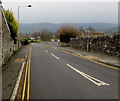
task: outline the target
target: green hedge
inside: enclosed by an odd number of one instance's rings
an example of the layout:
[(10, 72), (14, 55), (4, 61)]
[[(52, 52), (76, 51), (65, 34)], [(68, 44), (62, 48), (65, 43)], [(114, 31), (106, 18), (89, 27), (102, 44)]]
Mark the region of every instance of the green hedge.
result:
[(18, 35), (19, 26), (18, 22), (15, 18), (13, 12), (10, 10), (5, 10), (4, 8), (4, 13), (9, 27), (11, 34), (11, 36), (15, 42), (16, 44), (16, 40)]

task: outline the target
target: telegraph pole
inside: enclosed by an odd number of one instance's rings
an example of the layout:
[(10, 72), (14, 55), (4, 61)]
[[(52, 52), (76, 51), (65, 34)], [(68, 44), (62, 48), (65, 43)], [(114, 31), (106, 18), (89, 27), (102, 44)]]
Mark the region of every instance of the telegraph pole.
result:
[(89, 31), (88, 27), (86, 27), (87, 35), (87, 51), (88, 53), (90, 51), (89, 46), (90, 48), (89, 41)]

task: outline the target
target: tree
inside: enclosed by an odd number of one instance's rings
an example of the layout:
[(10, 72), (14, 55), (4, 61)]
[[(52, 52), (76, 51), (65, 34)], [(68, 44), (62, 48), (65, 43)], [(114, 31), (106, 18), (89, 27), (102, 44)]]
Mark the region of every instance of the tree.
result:
[(39, 31), (38, 34), (38, 35), (42, 41), (50, 41), (51, 37), (50, 36), (50, 31), (47, 29), (43, 29)]
[(39, 32), (34, 32), (32, 36), (33, 38), (34, 36), (35, 40), (37, 40), (39, 36), (38, 33)]
[(75, 27), (68, 24), (61, 26), (57, 32), (56, 33), (57, 35), (55, 36), (59, 37), (61, 43), (62, 42), (69, 43), (70, 39), (71, 38), (75, 38), (79, 33), (79, 29), (75, 28)]
[(96, 29), (91, 26), (89, 26), (88, 29), (89, 33), (96, 33)]
[(16, 44), (16, 39), (18, 35), (19, 25), (13, 14), (13, 12), (8, 9), (9, 10), (5, 10), (4, 8), (4, 13), (9, 27), (11, 34), (11, 36), (15, 42)]
[(80, 33), (85, 33), (85, 31), (83, 27), (81, 25), (79, 28)]

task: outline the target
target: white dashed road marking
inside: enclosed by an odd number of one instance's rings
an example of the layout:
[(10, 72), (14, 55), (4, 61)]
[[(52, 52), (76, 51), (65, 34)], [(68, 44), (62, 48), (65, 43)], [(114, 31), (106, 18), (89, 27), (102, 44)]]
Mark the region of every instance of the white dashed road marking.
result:
[(49, 52), (47, 50), (44, 51)]
[(59, 58), (53, 54), (51, 53), (52, 56), (59, 60)]

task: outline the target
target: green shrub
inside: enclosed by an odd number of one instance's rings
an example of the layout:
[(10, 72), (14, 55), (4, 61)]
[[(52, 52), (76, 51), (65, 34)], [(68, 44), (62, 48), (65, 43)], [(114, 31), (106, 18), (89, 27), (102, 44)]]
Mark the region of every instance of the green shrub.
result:
[(29, 38), (25, 38), (21, 39), (21, 41), (22, 45), (26, 45), (30, 43), (28, 39)]
[(9, 27), (11, 34), (11, 36), (15, 42), (16, 44), (16, 39), (18, 35), (19, 25), (13, 14), (13, 12), (9, 10), (5, 10), (4, 8), (4, 13)]
[(37, 43), (41, 42), (41, 40), (31, 40), (31, 43)]

